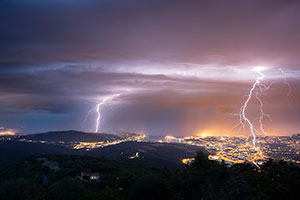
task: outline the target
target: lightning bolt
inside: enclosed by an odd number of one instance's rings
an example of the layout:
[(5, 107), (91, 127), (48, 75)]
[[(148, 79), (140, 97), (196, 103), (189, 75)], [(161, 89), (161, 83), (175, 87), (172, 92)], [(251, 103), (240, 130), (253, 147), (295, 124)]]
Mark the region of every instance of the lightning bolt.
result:
[[(261, 92), (264, 89), (268, 89), (270, 88), (272, 84), (268, 85), (270, 86), (265, 86), (267, 85), (260, 83), (264, 80), (265, 76), (262, 72), (262, 68), (257, 67), (255, 70), (259, 75), (256, 79), (256, 80), (253, 84), (247, 96), (247, 98), (243, 105), (240, 109), (240, 113), (237, 115), (240, 117), (239, 124), (236, 126), (241, 126), (240, 130), (241, 129), (245, 130), (246, 125), (248, 125), (252, 136), (252, 144), (255, 145), (256, 143), (256, 134), (263, 135), (267, 134), (264, 130), (263, 125), (263, 121), (264, 117), (269, 117), (271, 120), (271, 116), (265, 113), (263, 109), (264, 105), (257, 92), (254, 94), (255, 88), (259, 88)], [(256, 129), (250, 120), (246, 115), (246, 111), (249, 103), (250, 101), (254, 96), (260, 105), (259, 107), (260, 111), (259, 120), (258, 120), (260, 125), (259, 130)]]
[(259, 129), (262, 134), (263, 132), (264, 137), (267, 134), (263, 127), (263, 121), (264, 117), (268, 117), (271, 122), (272, 120), (271, 115), (265, 113), (263, 107), (263, 103), (259, 96), (258, 97), (258, 93), (257, 91), (255, 96), (260, 105), (259, 107), (260, 111), (259, 120), (258, 118), (259, 124)]
[(105, 97), (101, 102), (97, 104), (96, 108), (97, 116), (96, 121), (96, 125), (95, 132), (98, 133), (100, 125), (101, 115), (102, 117), (101, 112), (101, 108), (105, 105), (107, 101), (111, 99), (113, 97)]
[(106, 96), (103, 98), (102, 99), (95, 107), (90, 110), (89, 111), (85, 117), (82, 124), (84, 124), (86, 121), (88, 117), (92, 112), (96, 112), (97, 116), (95, 120), (95, 132), (97, 133), (99, 132), (102, 118), (101, 109), (116, 97), (122, 95), (120, 94), (113, 94), (115, 95)]
[[(254, 134), (253, 130), (257, 133), (265, 136), (267, 134), (263, 127), (263, 120), (265, 117), (269, 118), (270, 121), (272, 121), (272, 119), (270, 115), (265, 113), (263, 107), (264, 106), (263, 102), (260, 98), (259, 96), (259, 92), (256, 92), (255, 97), (257, 101), (258, 101), (260, 105), (259, 107), (260, 111), (258, 119), (259, 125), (259, 131), (254, 128), (254, 126), (251, 132), (252, 136)], [(276, 82), (273, 82), (269, 85), (268, 86), (264, 84), (260, 83), (264, 80), (265, 76), (261, 71), (261, 68), (255, 68), (255, 69), (260, 75), (256, 80), (256, 81), (250, 91), (250, 93), (247, 100), (250, 100), (253, 92), (256, 87), (259, 87), (261, 93), (263, 90), (267, 90)], [(288, 73), (287, 73), (280, 68), (278, 68), (278, 69), (283, 76), (283, 81), (286, 86), (287, 84), (288, 90), (287, 96), (292, 96), (292, 90), (291, 86), (287, 80), (288, 78)], [(242, 122), (243, 122), (243, 120), (248, 123), (250, 122), (248, 121), (243, 118), (245, 115), (245, 113), (243, 113), (242, 116), (242, 120), (239, 121)], [(245, 112), (245, 106), (247, 107), (248, 102), (246, 101), (243, 108)], [(295, 76), (293, 77), (299, 80), (297, 76)], [(244, 122), (243, 126), (244, 128), (244, 124), (245, 124)], [(250, 128), (251, 130), (251, 125)]]
[(95, 107), (90, 110), (88, 112), (84, 118), (84, 120), (82, 122), (82, 126), (85, 124), (88, 118), (92, 112), (96, 110), (96, 107)]
[[(251, 162), (256, 166), (259, 168), (261, 167), (256, 163), (256, 159), (264, 157), (262, 152), (256, 144), (256, 137), (257, 135), (261, 135), (265, 136), (267, 134), (264, 128), (263, 122), (264, 118), (269, 118), (270, 122), (272, 120), (271, 116), (264, 111), (264, 104), (260, 96), (260, 94), (269, 89), (275, 82), (273, 82), (269, 85), (266, 85), (262, 83), (266, 77), (264, 73), (262, 72), (263, 68), (259, 67), (254, 69), (258, 74), (256, 80), (252, 85), (250, 89), (246, 99), (238, 114), (233, 114), (231, 115), (238, 116), (239, 116), (239, 123), (234, 127), (240, 126), (239, 132), (241, 129), (245, 130), (246, 126), (249, 127), (252, 137), (252, 143), (257, 152), (254, 158)], [(255, 98), (259, 105), (259, 112), (258, 121), (259, 127), (256, 129), (251, 121), (247, 116), (246, 113), (248, 106), (249, 103), (252, 98)], [(278, 69), (283, 76), (283, 80), (284, 84), (288, 86), (288, 91), (287, 96), (291, 96), (292, 91), (291, 86), (288, 81), (288, 77), (292, 76), (297, 79), (300, 80), (298, 76), (295, 72), (292, 73), (286, 72), (279, 68), (280, 69)]]
[(285, 72), (280, 68), (277, 69), (282, 73), (282, 74), (284, 77), (283, 81), (286, 86), (287, 84), (288, 90), (287, 96), (293, 96), (291, 95), (292, 91), (291, 87), (288, 81), (287, 80), (288, 76), (286, 72)]

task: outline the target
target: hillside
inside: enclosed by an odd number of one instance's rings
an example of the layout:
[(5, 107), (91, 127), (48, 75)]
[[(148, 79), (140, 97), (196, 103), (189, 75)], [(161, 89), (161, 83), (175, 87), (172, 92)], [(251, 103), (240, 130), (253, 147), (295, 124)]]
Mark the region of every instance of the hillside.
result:
[(48, 144), (35, 143), (31, 143), (12, 141), (1, 141), (0, 144), (0, 168), (3, 168), (11, 164), (19, 162), (25, 159), (26, 157), (31, 156), (36, 156), (44, 154), (74, 154), (75, 152), (68, 148), (61, 146), (54, 145)]
[[(181, 144), (164, 143), (142, 142), (123, 142), (119, 144), (98, 148), (92, 149), (88, 151), (83, 149), (78, 150), (62, 145), (57, 145), (45, 143), (12, 141), (0, 141), (0, 168), (4, 168), (8, 165), (21, 161), (29, 156), (37, 156), (46, 154), (83, 155), (98, 157), (102, 157), (119, 160), (124, 160), (127, 162), (145, 165), (153, 167), (175, 169), (182, 168), (183, 166), (181, 162), (182, 158), (187, 158), (194, 157), (197, 151), (201, 150), (201, 147)], [(139, 157), (133, 157), (138, 153)]]
[[(191, 158), (195, 157), (197, 152), (201, 150), (201, 151), (205, 152), (203, 148), (196, 146), (187, 145), (183, 144), (167, 143), (141, 142), (125, 142), (120, 144), (116, 145), (109, 146), (104, 148), (100, 148), (89, 151), (87, 155), (101, 157), (117, 159), (128, 160), (132, 163), (143, 164), (147, 166), (156, 167), (164, 167), (170, 169), (176, 169), (184, 167), (180, 161), (184, 158)], [(136, 153), (138, 153), (138, 157), (135, 157)], [(127, 159), (131, 157), (133, 159)]]
[[(20, 200), (38, 200), (42, 199), (57, 200), (71, 200), (75, 199), (80, 200), (142, 200), (196, 200), (200, 199), (207, 200), (241, 200), (239, 199), (252, 200), (257, 199), (264, 200), (273, 199), (277, 200), (286, 199), (297, 200), (300, 194), (299, 188), (300, 172), (300, 168), (290, 165), (285, 162), (275, 162), (271, 160), (266, 163), (259, 169), (247, 164), (236, 165), (230, 168), (216, 162), (208, 160), (206, 156), (201, 152), (197, 154), (194, 162), (183, 169), (174, 171), (165, 169), (158, 169), (136, 164), (108, 159), (85, 156), (55, 155), (45, 155), (41, 157), (29, 157), (25, 161), (5, 169), (0, 172), (0, 193), (1, 199)], [(90, 179), (89, 175), (82, 175), (82, 172), (89, 172), (97, 175), (98, 179)]]
[(100, 133), (89, 133), (71, 130), (69, 131), (55, 131), (43, 133), (33, 134), (22, 136), (19, 138), (23, 138), (29, 140), (38, 141), (59, 142), (64, 142), (68, 143), (75, 142), (88, 142), (109, 141), (117, 140), (121, 139), (121, 137), (116, 135), (103, 133), (99, 134)]

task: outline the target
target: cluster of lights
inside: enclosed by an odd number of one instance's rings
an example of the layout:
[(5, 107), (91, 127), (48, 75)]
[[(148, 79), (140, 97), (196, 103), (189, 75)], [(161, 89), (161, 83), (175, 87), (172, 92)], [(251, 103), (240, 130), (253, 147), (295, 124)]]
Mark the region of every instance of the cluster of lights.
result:
[(190, 165), (195, 159), (196, 158), (184, 158), (183, 160), (182, 158), (182, 163), (186, 165)]
[(230, 150), (229, 152), (225, 152), (222, 150), (218, 152), (217, 152), (215, 156), (210, 155), (208, 158), (211, 160), (217, 160), (222, 159), (220, 160), (226, 161), (230, 163), (241, 164), (247, 162), (245, 161), (252, 163), (258, 167), (259, 169), (259, 165), (262, 164), (263, 164), (264, 161), (268, 159), (268, 157), (264, 155), (263, 154), (261, 150), (256, 146), (252, 145), (241, 145), (234, 149)]
[[(230, 165), (235, 164), (241, 164), (247, 162), (252, 163), (259, 168), (259, 164), (260, 165), (270, 157), (263, 155), (263, 153), (258, 146), (250, 144), (242, 145), (244, 144), (235, 145), (228, 141), (224, 144), (229, 144), (229, 146), (225, 145), (225, 146), (221, 145), (224, 141), (229, 140), (223, 137), (219, 137), (219, 141), (217, 145), (214, 137), (201, 134), (196, 135), (198, 136), (191, 136), (182, 138), (178, 138), (170, 135), (165, 137), (165, 142), (178, 143), (184, 143), (192, 145), (202, 146), (209, 147), (207, 150), (212, 154), (208, 156), (208, 160), (215, 160), (220, 162), (225, 161), (225, 163)], [(192, 158), (184, 158), (181, 163), (188, 165), (195, 159)]]
[(81, 142), (73, 147), (73, 149), (85, 149), (87, 150), (97, 148), (102, 148), (108, 146), (115, 145), (123, 142), (130, 141), (138, 141), (146, 137), (146, 135), (141, 133), (141, 134), (136, 135), (128, 137), (125, 138), (120, 140), (109, 141), (103, 142), (105, 141), (93, 142)]
[(11, 136), (15, 135), (15, 132), (14, 132), (10, 130), (6, 130), (5, 128), (1, 127), (0, 128), (0, 136)]

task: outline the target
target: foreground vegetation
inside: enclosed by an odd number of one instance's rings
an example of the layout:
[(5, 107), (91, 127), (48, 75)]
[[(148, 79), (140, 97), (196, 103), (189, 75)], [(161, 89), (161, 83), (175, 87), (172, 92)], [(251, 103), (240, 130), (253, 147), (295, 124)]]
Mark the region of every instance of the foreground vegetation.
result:
[[(131, 199), (136, 200), (159, 199), (182, 200), (205, 199), (209, 200), (218, 199), (297, 199), (300, 195), (299, 184), (300, 186), (300, 168), (286, 163), (282, 161), (278, 162), (271, 160), (264, 164), (260, 170), (250, 165), (237, 165), (230, 167), (208, 160), (206, 156), (200, 152), (193, 163), (182, 170), (173, 171), (166, 169), (149, 168), (141, 165), (130, 164), (113, 160), (83, 156), (51, 155), (45, 155), (42, 160), (36, 157), (30, 157), (20, 164), (14, 165), (1, 172), (0, 177), (0, 195), (1, 199), (9, 200), (11, 199), (34, 200), (40, 199), (53, 200), (109, 199), (124, 200)], [(100, 179), (96, 181), (86, 180), (80, 180), (80, 173), (86, 169), (100, 174)], [(59, 167), (58, 169), (53, 169), (53, 163)], [(46, 164), (45, 159), (51, 161)]]

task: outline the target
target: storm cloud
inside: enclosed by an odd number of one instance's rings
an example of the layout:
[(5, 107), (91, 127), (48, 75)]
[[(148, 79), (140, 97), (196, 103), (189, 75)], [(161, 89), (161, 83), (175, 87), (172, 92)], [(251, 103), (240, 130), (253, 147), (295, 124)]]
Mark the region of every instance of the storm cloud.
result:
[[(233, 128), (238, 119), (231, 115), (238, 112), (253, 82), (258, 74), (252, 68), (256, 66), (265, 66), (265, 84), (275, 83), (261, 97), (266, 104), (265, 111), (273, 115), (273, 121), (266, 121), (266, 129), (272, 134), (282, 134), (287, 135), (299, 132), (300, 68), (300, 2), (295, 0), (257, 0), (244, 2), (237, 0), (211, 1), (176, 1), (137, 0), (87, 1), (73, 0), (57, 1), (12, 0), (0, 2), (0, 125), (13, 128), (23, 132), (33, 132), (62, 129), (78, 129), (88, 131), (94, 131), (94, 115), (90, 115), (84, 125), (82, 122), (87, 112), (106, 96), (118, 94), (103, 110), (104, 120), (101, 125), (103, 131), (110, 132), (127, 130), (134, 131), (144, 131), (150, 134), (166, 134), (191, 135), (205, 130), (217, 134), (239, 134)], [(251, 101), (249, 115), (255, 120), (258, 106), (256, 101)], [(289, 92), (288, 81), (291, 87), (291, 96)], [(280, 67), (286, 74), (279, 72)]]

